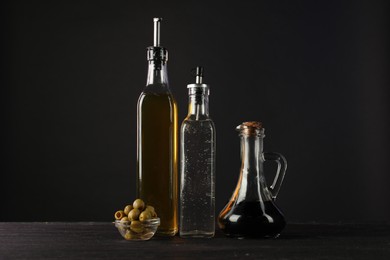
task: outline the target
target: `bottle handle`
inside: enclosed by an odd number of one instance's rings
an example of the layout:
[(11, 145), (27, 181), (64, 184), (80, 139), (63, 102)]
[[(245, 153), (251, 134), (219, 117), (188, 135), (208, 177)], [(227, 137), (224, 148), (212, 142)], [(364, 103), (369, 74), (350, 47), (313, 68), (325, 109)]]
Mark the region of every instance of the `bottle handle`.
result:
[(283, 155), (279, 153), (273, 152), (264, 152), (263, 155), (264, 161), (273, 161), (277, 163), (278, 167), (277, 166), (277, 171), (275, 177), (271, 186), (269, 186), (269, 189), (273, 200), (275, 200), (278, 194), (285, 175), (287, 168), (287, 161)]

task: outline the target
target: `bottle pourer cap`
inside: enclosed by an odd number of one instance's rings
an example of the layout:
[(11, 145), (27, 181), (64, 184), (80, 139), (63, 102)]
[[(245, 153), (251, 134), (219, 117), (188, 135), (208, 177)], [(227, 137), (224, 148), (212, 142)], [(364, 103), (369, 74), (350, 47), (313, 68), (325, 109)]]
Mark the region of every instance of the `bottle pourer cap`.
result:
[(195, 81), (197, 83), (193, 84), (188, 84), (187, 87), (189, 89), (189, 93), (190, 95), (195, 94), (203, 94), (208, 95), (210, 94), (209, 85), (207, 84), (203, 84), (203, 74), (204, 70), (203, 67), (199, 66), (195, 67), (197, 68), (192, 69), (192, 71), (195, 75), (196, 78)]
[(154, 33), (153, 46), (148, 47), (147, 50), (147, 60), (150, 61), (150, 60), (161, 61), (166, 62), (168, 59), (168, 52), (165, 48), (160, 45), (160, 31), (162, 18), (154, 18)]

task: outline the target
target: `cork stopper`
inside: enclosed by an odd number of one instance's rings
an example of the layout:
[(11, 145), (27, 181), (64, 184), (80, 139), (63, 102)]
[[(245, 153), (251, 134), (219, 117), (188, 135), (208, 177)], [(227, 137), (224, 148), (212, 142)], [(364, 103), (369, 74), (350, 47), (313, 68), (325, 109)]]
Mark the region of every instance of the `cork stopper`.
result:
[(264, 130), (263, 126), (261, 122), (253, 121), (247, 121), (249, 122), (244, 122), (238, 126), (235, 129), (241, 133), (239, 134), (246, 135), (264, 136)]

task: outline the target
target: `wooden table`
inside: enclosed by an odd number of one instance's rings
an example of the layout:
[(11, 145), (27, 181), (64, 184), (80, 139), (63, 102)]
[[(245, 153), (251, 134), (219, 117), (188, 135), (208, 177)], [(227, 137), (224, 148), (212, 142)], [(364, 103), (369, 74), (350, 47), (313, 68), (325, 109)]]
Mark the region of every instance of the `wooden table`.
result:
[(390, 224), (289, 224), (278, 239), (235, 239), (225, 237), (218, 231), (214, 239), (182, 239), (177, 236), (173, 238), (163, 238), (155, 237), (148, 241), (126, 241), (119, 234), (112, 223), (92, 222), (70, 223), (55, 222), (45, 223), (0, 223), (0, 259), (145, 259), (158, 258), (181, 259), (194, 259), (215, 258), (219, 259), (234, 258), (261, 259), (390, 259)]

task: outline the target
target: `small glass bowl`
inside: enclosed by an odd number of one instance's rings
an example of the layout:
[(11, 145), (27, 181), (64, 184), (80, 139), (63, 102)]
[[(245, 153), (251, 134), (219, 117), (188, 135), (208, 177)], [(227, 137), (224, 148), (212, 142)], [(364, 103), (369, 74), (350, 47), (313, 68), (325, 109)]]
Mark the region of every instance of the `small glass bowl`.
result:
[(140, 221), (130, 221), (122, 222), (119, 220), (115, 220), (117, 221), (113, 222), (121, 235), (127, 240), (148, 240), (153, 237), (156, 232), (158, 227), (160, 224), (160, 218), (154, 218), (142, 222)]

